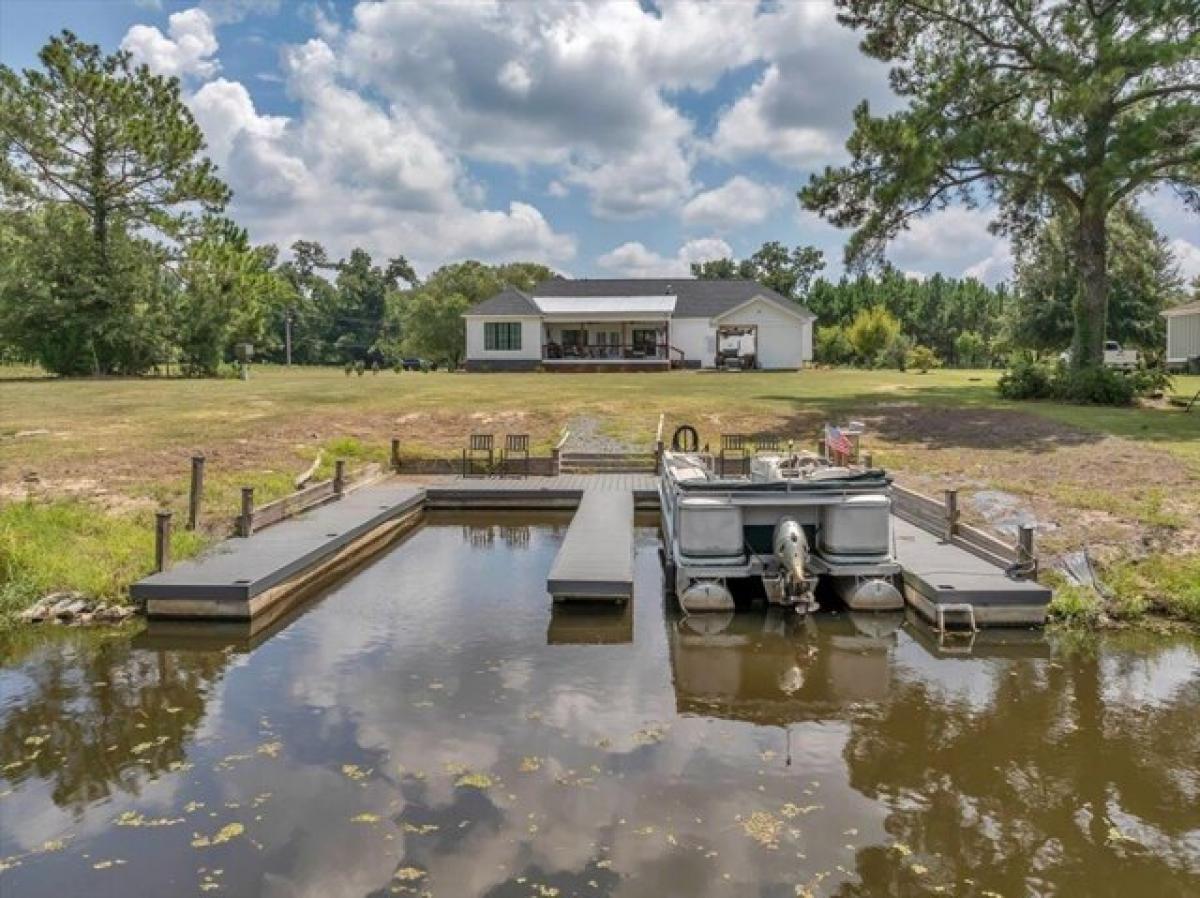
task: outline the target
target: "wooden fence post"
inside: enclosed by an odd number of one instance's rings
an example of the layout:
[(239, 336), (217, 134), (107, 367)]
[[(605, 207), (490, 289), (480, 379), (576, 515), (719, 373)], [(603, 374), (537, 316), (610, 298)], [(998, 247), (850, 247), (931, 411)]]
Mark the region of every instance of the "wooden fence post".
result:
[(345, 459), (336, 459), (335, 464), (333, 482), (333, 488), (335, 497), (339, 499), (343, 497), (345, 490)]
[(1028, 579), (1036, 577), (1036, 560), (1034, 552), (1034, 539), (1035, 531), (1033, 526), (1025, 524), (1019, 527), (1017, 550), (1022, 579)]
[(390, 458), (391, 467), (393, 471), (399, 471), (401, 466), (400, 461), (400, 439), (394, 437), (391, 439)]
[(160, 573), (165, 571), (170, 565), (170, 546), (172, 511), (157, 511), (156, 515), (155, 530), (155, 570)]
[(868, 451), (863, 453), (862, 459), (864, 467), (868, 469), (873, 469), (873, 453)]
[(191, 460), (191, 475), (187, 525), (187, 530), (196, 530), (199, 525), (203, 490), (205, 458), (203, 455), (194, 455)]
[(945, 515), (944, 542), (951, 542), (957, 527), (959, 516), (957, 489), (947, 489), (944, 491), (945, 499)]
[(254, 486), (242, 486), (241, 491), (241, 510), (238, 520), (238, 536), (243, 538), (251, 536), (253, 529), (254, 495)]

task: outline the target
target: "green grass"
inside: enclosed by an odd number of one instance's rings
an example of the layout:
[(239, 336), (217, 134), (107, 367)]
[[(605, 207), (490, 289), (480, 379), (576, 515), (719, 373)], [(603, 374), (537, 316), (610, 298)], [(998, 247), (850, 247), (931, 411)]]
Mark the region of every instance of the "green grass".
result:
[[(124, 600), (130, 583), (151, 571), (153, 554), (152, 516), (141, 514), (106, 514), (90, 502), (65, 500), (50, 502), (14, 502), (0, 507), (0, 625), (10, 623), (14, 615), (39, 597), (54, 590), (75, 590), (99, 599)], [(189, 558), (204, 546), (204, 537), (177, 529), (172, 538), (172, 557)]]
[(1200, 554), (1181, 555), (1169, 554), (1155, 554), (1143, 559), (1118, 562), (1106, 571), (1106, 582), (1116, 595), (1119, 603), (1130, 606), (1136, 611), (1152, 607), (1170, 616), (1200, 624)]

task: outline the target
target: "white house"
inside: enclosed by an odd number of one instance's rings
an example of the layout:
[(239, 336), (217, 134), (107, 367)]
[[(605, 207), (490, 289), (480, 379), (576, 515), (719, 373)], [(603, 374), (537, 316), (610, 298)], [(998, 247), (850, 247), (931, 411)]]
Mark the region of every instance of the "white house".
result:
[(735, 356), (745, 366), (763, 369), (799, 369), (812, 358), (813, 313), (770, 289), (750, 280), (644, 279), (573, 279), (553, 278), (524, 293), (511, 287), (469, 309), (464, 315), (466, 330), (466, 369), (473, 371), (520, 370), (664, 370), (672, 367), (711, 368)]
[(1165, 310), (1162, 314), (1167, 320), (1167, 366), (1171, 368), (1187, 368), (1189, 359), (1200, 357), (1200, 300)]

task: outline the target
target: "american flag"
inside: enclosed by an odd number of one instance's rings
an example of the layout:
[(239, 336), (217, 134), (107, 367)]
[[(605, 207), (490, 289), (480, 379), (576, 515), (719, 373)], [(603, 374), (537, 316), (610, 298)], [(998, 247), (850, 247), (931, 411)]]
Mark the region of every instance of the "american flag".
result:
[(837, 426), (826, 425), (825, 432), (825, 440), (827, 451), (849, 456), (853, 453), (853, 447), (851, 441)]

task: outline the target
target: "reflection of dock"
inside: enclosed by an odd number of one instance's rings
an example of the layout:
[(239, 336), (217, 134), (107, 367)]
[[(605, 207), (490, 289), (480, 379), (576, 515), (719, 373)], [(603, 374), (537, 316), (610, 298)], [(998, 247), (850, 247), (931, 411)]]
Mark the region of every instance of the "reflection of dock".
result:
[(930, 655), (939, 659), (1048, 659), (1051, 655), (1051, 648), (1049, 640), (1041, 629), (1001, 628), (983, 629), (975, 633), (940, 633), (911, 608), (907, 613), (905, 632), (912, 637), (914, 642)]
[(717, 717), (775, 725), (828, 718), (853, 703), (882, 701), (887, 695), (891, 681), (890, 650), (896, 639), (884, 624), (897, 625), (898, 615), (868, 615), (878, 635), (858, 630), (850, 616), (818, 616), (805, 618), (773, 608), (765, 614), (748, 613), (668, 618), (668, 635), (677, 709), (680, 713)]
[(619, 604), (571, 603), (553, 603), (547, 634), (547, 643), (551, 645), (609, 645), (632, 643), (634, 632), (633, 603), (627, 602)]

